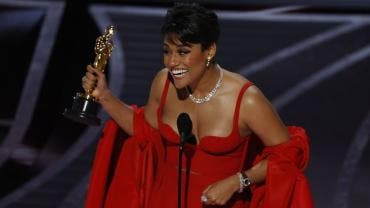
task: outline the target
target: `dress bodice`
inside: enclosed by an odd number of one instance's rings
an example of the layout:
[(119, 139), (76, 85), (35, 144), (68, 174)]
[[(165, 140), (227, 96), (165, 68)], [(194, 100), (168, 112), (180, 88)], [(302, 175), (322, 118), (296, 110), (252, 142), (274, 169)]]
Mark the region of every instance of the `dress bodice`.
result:
[[(182, 157), (182, 180), (183, 206), (187, 208), (203, 207), (200, 197), (205, 189), (210, 185), (235, 174), (244, 167), (245, 155), (248, 145), (249, 137), (241, 137), (239, 133), (238, 124), (240, 104), (245, 90), (253, 83), (247, 82), (240, 91), (235, 106), (232, 129), (228, 136), (204, 136), (198, 140), (198, 144), (194, 145), (186, 143), (184, 149), (185, 157)], [(165, 162), (163, 167), (158, 174), (160, 176), (152, 198), (154, 207), (174, 207), (177, 200), (163, 200), (160, 195), (166, 192), (166, 199), (171, 198), (176, 198), (176, 193), (179, 162), (179, 151), (180, 135), (170, 125), (163, 122), (162, 118), (162, 114), (168, 91), (170, 80), (166, 80), (159, 106), (157, 110), (158, 126), (159, 132), (162, 138), (164, 148)], [(233, 195), (233, 198), (229, 200), (228, 204), (221, 207), (234, 208), (245, 207), (246, 199), (239, 195)]]
[[(233, 118), (233, 126), (231, 132), (226, 136), (204, 136), (199, 139), (199, 143), (196, 145), (190, 145), (194, 148), (201, 150), (208, 153), (217, 155), (220, 154), (226, 154), (231, 152), (241, 144), (246, 138), (241, 137), (239, 133), (238, 127), (238, 123), (240, 108), (240, 104), (244, 93), (248, 88), (249, 86), (254, 85), (250, 82), (246, 82), (241, 89), (238, 96), (235, 107)], [(180, 140), (179, 134), (169, 125), (163, 122), (162, 117), (163, 108), (166, 101), (170, 81), (168, 78), (164, 87), (161, 99), (160, 104), (157, 111), (158, 125), (159, 130), (164, 139), (166, 139), (169, 144), (178, 145)]]

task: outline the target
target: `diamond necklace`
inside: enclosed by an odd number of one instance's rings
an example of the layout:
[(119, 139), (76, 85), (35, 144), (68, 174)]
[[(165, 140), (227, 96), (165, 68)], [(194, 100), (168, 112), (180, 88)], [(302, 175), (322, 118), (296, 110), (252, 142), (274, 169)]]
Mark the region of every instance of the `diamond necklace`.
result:
[(212, 90), (205, 96), (202, 98), (198, 98), (193, 95), (189, 92), (189, 97), (193, 103), (200, 104), (207, 102), (215, 95), (217, 91), (221, 86), (221, 84), (223, 76), (223, 71), (220, 67), (219, 69), (220, 73), (219, 78), (216, 84)]

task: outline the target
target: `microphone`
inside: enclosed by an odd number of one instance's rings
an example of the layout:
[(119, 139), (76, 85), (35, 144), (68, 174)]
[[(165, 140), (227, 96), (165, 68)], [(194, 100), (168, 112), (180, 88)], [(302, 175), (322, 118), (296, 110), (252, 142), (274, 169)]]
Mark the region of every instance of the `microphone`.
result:
[(182, 145), (186, 142), (187, 138), (191, 135), (192, 126), (192, 122), (188, 114), (186, 113), (182, 113), (178, 116), (177, 121), (177, 125), (178, 131), (180, 135), (181, 139), (181, 145)]
[(191, 136), (192, 124), (191, 119), (187, 113), (182, 113), (178, 116), (177, 121), (177, 125), (178, 131), (180, 135), (179, 155), (178, 162), (178, 208), (181, 208), (182, 201), (181, 198), (181, 193), (182, 179), (181, 181), (182, 175), (181, 173), (182, 169), (182, 162), (183, 148), (186, 141), (189, 136), (190, 134)]

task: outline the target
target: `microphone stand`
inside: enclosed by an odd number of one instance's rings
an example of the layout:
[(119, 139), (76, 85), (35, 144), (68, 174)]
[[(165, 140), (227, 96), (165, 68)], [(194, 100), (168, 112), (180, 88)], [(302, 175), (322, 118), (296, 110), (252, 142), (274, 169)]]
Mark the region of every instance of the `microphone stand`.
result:
[(179, 151), (178, 166), (178, 208), (181, 208), (181, 204), (182, 186), (182, 164), (183, 150), (185, 142), (185, 139), (186, 137), (184, 132), (181, 132), (181, 139), (179, 147)]

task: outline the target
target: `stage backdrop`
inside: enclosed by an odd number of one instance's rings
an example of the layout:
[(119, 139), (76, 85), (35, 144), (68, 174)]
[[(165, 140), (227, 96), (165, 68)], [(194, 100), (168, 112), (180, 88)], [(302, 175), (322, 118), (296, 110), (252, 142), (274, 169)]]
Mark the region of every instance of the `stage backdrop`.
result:
[[(109, 1), (109, 4), (82, 1), (8, 1), (0, 0), (0, 56), (2, 69), (0, 115), (0, 207), (56, 207), (60, 208), (83, 207), (83, 203), (96, 144), (102, 127), (89, 127), (67, 120), (61, 115), (65, 108), (71, 106), (73, 94), (81, 90), (81, 80), (87, 64), (92, 62), (94, 57), (93, 50), (95, 39), (109, 25), (113, 25), (118, 29), (114, 39), (115, 46), (107, 72), (109, 83), (114, 93), (129, 104), (145, 105), (152, 78), (162, 67), (162, 42), (159, 29), (166, 9), (169, 3)], [(228, 5), (223, 1), (203, 2), (217, 11), (222, 30), (218, 47), (217, 62), (225, 68), (243, 75), (254, 82), (272, 102), (279, 112), (286, 124), (303, 125), (311, 137), (311, 160), (307, 171), (317, 208), (370, 207), (370, 165), (370, 148), (368, 143), (370, 132), (370, 15), (367, 4), (359, 5), (357, 0), (353, 4), (336, 6), (315, 2), (310, 5), (290, 5), (285, 2), (259, 4), (253, 1), (243, 3), (236, 1)], [(108, 118), (103, 111), (99, 115), (103, 120)]]

